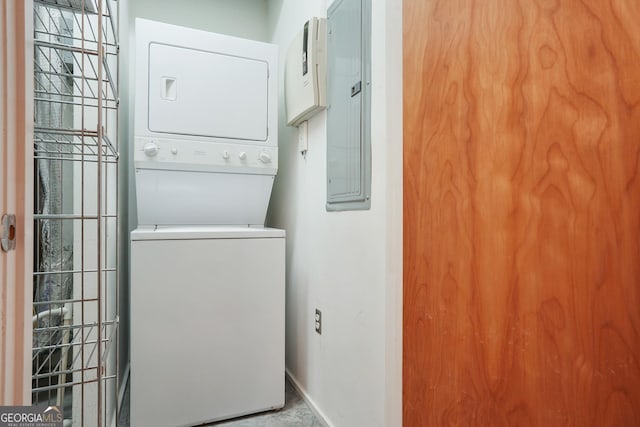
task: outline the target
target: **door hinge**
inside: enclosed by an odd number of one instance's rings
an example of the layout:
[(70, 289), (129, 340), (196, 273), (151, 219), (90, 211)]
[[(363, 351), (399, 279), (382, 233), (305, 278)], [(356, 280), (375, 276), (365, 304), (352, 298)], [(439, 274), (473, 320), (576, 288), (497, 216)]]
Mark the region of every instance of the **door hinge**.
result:
[(1, 221), (2, 229), (0, 236), (1, 247), (3, 251), (7, 252), (15, 249), (16, 245), (16, 219), (15, 215), (11, 214), (4, 214)]

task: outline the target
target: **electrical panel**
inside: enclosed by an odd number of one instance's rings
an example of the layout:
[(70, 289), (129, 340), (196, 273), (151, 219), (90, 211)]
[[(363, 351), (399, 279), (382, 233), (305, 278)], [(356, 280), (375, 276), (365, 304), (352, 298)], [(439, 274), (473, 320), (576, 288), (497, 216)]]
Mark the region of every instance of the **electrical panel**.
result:
[(326, 19), (314, 17), (305, 23), (304, 27), (292, 42), (287, 52), (285, 72), (285, 94), (287, 121), (288, 126), (297, 126), (302, 122), (308, 119), (326, 107)]
[(328, 10), (328, 53), (327, 94), (328, 98), (327, 125), (327, 199), (326, 208), (330, 211), (361, 210), (370, 209), (371, 179), (371, 94), (370, 29), (371, 5), (370, 0), (335, 0)]

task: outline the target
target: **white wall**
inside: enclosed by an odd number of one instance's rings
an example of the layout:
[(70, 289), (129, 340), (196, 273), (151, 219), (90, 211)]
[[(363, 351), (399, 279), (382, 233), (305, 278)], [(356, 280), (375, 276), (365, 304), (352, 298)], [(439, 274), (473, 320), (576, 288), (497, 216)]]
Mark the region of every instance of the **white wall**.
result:
[(121, 200), (120, 219), (121, 223), (120, 250), (120, 310), (121, 314), (120, 335), (120, 377), (124, 377), (124, 371), (129, 359), (129, 297), (129, 232), (137, 226), (132, 164), (133, 118), (133, 99), (134, 94), (132, 85), (135, 61), (131, 47), (135, 46), (134, 22), (137, 17), (255, 40), (268, 41), (267, 6), (265, 0), (119, 0), (119, 4), (121, 20), (120, 25), (120, 73), (122, 77), (120, 85), (121, 96), (120, 113), (120, 149), (121, 159), (119, 188)]
[[(372, 0), (372, 204), (370, 211), (326, 212), (326, 113), (322, 113), (309, 120), (309, 150), (305, 159), (296, 150), (297, 130), (284, 127), (283, 82), (284, 58), (287, 46), (310, 16), (325, 16), (329, 2), (325, 0), (270, 0), (268, 11), (272, 42), (280, 45), (280, 164), (267, 223), (287, 230), (287, 307), (286, 364), (290, 374), (329, 423), (336, 426), (401, 426), (402, 208), (402, 161), (401, 0)], [(314, 333), (314, 311), (316, 307), (323, 312), (323, 335)]]
[(131, 25), (136, 17), (209, 31), (255, 40), (266, 41), (268, 37), (268, 29), (266, 17), (266, 0), (129, 0), (130, 16)]

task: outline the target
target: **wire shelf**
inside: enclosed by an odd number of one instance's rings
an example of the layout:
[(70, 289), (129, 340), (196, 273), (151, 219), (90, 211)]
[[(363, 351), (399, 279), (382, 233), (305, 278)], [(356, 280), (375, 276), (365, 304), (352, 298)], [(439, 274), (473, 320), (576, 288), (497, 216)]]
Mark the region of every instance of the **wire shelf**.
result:
[[(84, 11), (83, 7), (83, 0), (34, 0), (36, 11), (34, 18), (35, 26), (34, 35), (36, 40), (47, 40), (52, 41), (62, 38), (72, 41), (72, 45), (85, 48), (89, 50), (97, 51), (99, 31), (96, 18), (98, 12), (95, 0), (84, 0)], [(102, 32), (102, 46), (111, 54), (117, 54), (118, 42), (116, 29), (112, 11), (113, 7), (110, 1), (102, 1), (102, 20), (108, 23), (100, 28)], [(61, 14), (66, 18), (63, 22), (58, 19)], [(39, 4), (42, 8), (37, 8)]]
[[(102, 62), (103, 69), (106, 77), (101, 79), (102, 97), (105, 102), (115, 103), (118, 99), (115, 86), (112, 79), (112, 73), (108, 59), (89, 49), (36, 40), (34, 43), (36, 51), (34, 66), (35, 72), (35, 84), (36, 92), (57, 96), (68, 96), (72, 94), (94, 101), (98, 98), (97, 78), (98, 62)], [(78, 70), (84, 69), (82, 75)]]
[[(34, 328), (33, 329), (34, 337), (44, 336), (41, 342), (46, 344), (39, 344), (36, 338), (33, 349), (32, 374), (32, 393), (36, 396), (47, 395), (53, 391), (64, 391), (83, 384), (107, 380), (116, 381), (116, 376), (112, 375), (108, 378), (103, 375), (107, 370), (108, 356), (115, 344), (115, 337), (119, 324), (118, 319), (99, 323), (75, 324), (38, 327), (39, 321), (53, 317), (63, 317), (63, 308), (50, 308), (33, 315)], [(101, 328), (101, 334), (100, 347), (97, 337), (97, 328)], [(73, 380), (74, 375), (80, 380)], [(99, 351), (103, 356), (98, 357)]]
[(44, 5), (75, 10), (80, 12), (89, 13), (94, 13), (94, 14), (98, 12), (97, 6), (94, 0), (37, 0), (35, 1)]
[(77, 132), (61, 130), (36, 128), (34, 132), (35, 147), (34, 158), (39, 159), (60, 160), (78, 162), (90, 162), (95, 163), (99, 161), (98, 155), (100, 151), (102, 157), (101, 161), (107, 163), (117, 163), (119, 155), (114, 145), (109, 138), (104, 134), (101, 139), (102, 144), (98, 143), (99, 139), (97, 133), (85, 130)]

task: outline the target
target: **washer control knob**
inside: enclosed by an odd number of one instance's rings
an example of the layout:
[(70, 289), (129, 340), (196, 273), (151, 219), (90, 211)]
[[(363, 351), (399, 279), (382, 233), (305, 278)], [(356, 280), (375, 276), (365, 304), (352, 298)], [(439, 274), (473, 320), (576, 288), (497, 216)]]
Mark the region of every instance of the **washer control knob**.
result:
[(222, 155), (222, 158), (225, 160), (229, 160), (230, 156), (228, 151), (225, 150)]
[(243, 151), (239, 152), (238, 156), (240, 160), (245, 160), (247, 157), (247, 153)]
[(145, 155), (149, 157), (153, 157), (157, 155), (159, 151), (159, 148), (157, 144), (153, 142), (149, 142), (145, 144), (144, 143), (143, 150), (145, 154)]
[(177, 155), (178, 151), (178, 149), (174, 147), (172, 149), (171, 147), (171, 152), (173, 155)]
[(268, 164), (266, 163), (271, 163), (272, 159), (270, 154), (268, 152), (264, 151), (262, 152), (261, 152), (259, 156), (259, 160), (263, 163)]

